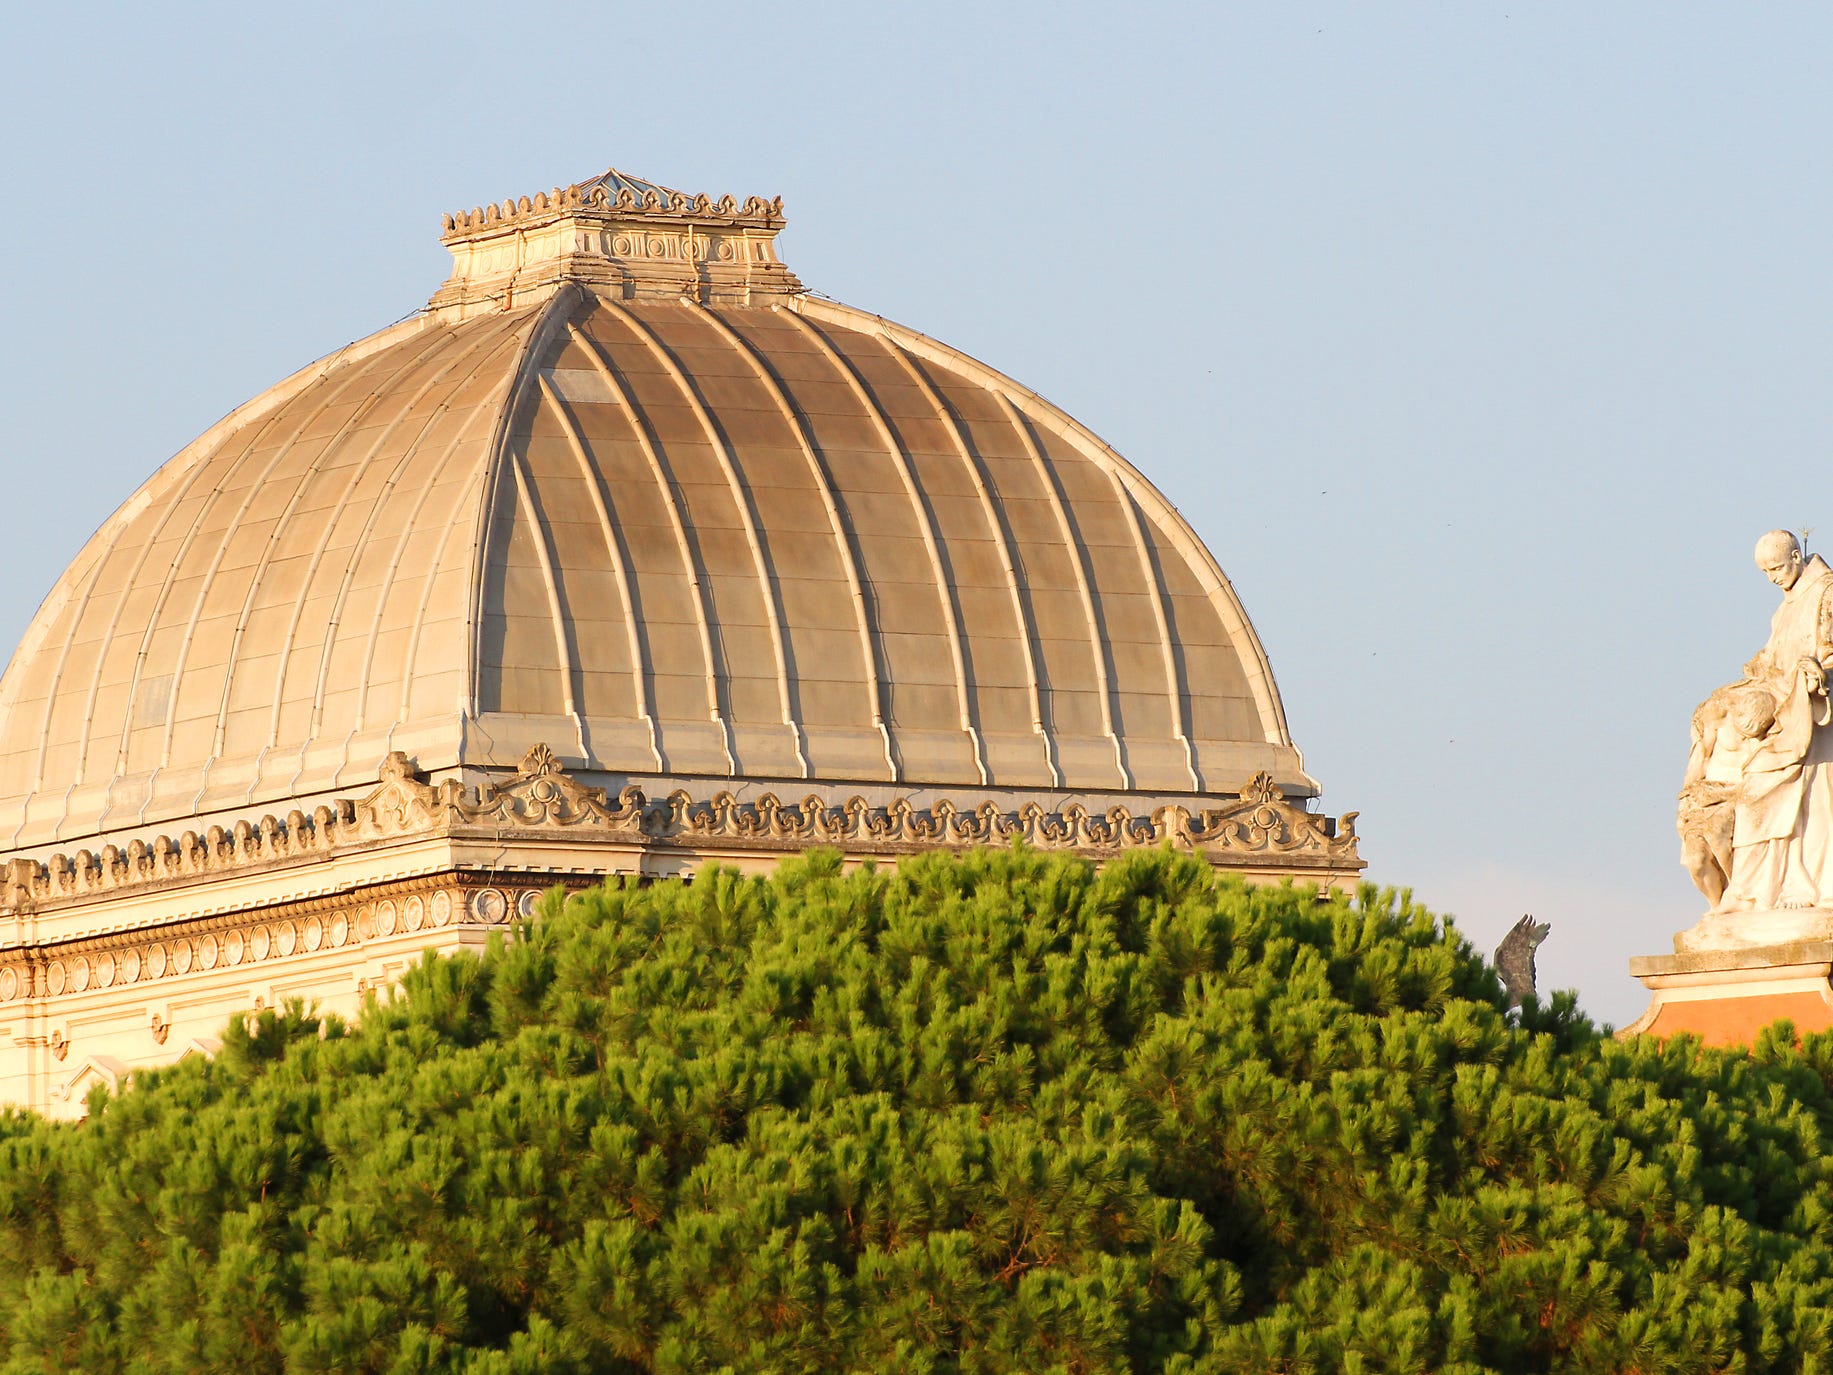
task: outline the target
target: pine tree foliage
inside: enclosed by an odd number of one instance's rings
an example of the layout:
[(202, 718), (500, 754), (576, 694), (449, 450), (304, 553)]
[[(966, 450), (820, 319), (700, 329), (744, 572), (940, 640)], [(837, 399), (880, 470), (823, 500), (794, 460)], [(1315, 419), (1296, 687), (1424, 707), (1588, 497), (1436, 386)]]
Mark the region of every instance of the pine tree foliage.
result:
[(219, 1056), (144, 1075), (78, 1125), (0, 1118), (0, 1372), (744, 1372), (1072, 1373), (1833, 1371), (1833, 1036), (1768, 1035), (1750, 1052), (1608, 1038), (1561, 1000), (1508, 1017), (1495, 975), (1453, 930), (1393, 891), (1322, 898), (1304, 887), (1250, 888), (1164, 851), (1105, 867), (1017, 850), (920, 858), (893, 872), (842, 873), (837, 855), (816, 851), (762, 880), (715, 869), (693, 881), (552, 895), (540, 916), (478, 956), (426, 960), (351, 1027), (295, 1007), (233, 1022)]

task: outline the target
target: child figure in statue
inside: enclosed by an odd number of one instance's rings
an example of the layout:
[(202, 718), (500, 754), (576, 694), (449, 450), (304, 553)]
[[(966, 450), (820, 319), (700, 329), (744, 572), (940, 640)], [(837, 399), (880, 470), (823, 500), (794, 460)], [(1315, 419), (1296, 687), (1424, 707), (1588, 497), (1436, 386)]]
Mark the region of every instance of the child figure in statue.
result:
[(1802, 682), (1780, 702), (1772, 691), (1747, 679), (1716, 690), (1694, 714), (1692, 747), (1678, 813), (1684, 864), (1715, 912), (1814, 906), (1814, 882), (1802, 865), (1799, 847), (1788, 843), (1799, 810), (1804, 761), (1814, 735), (1813, 695)]
[(1678, 824), (1685, 866), (1699, 889), (1716, 910), (1725, 895), (1732, 869), (1734, 816), (1747, 765), (1761, 752), (1764, 739), (1775, 731), (1777, 703), (1771, 692), (1745, 682), (1717, 688), (1696, 710), (1692, 719), (1692, 746), (1685, 779), (1679, 795)]

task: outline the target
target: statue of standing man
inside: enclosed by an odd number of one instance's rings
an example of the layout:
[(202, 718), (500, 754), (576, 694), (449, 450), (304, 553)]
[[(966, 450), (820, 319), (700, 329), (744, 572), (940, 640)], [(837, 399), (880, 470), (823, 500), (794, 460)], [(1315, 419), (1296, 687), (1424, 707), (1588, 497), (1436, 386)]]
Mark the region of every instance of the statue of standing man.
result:
[(1745, 666), (1743, 678), (1714, 692), (1694, 715), (1692, 748), (1678, 812), (1685, 864), (1712, 906), (1707, 918), (1679, 939), (1683, 948), (1704, 949), (1833, 936), (1833, 715), (1827, 689), (1833, 670), (1833, 569), (1817, 555), (1806, 558), (1792, 533), (1774, 530), (1758, 540), (1756, 564), (1783, 593), (1765, 645)]

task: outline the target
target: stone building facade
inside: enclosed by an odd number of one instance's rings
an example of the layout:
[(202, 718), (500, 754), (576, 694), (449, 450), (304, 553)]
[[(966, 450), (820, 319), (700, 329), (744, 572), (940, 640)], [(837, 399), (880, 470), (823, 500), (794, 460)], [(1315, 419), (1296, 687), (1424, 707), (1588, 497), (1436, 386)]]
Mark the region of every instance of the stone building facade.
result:
[(1139, 472), (1066, 414), (1010, 379), (920, 333), (808, 293), (776, 256), (780, 202), (692, 197), (616, 173), (446, 219), (454, 271), (423, 311), (315, 363), (239, 408), (165, 465), (109, 519), (57, 582), (0, 681), (0, 1100), (74, 1113), (90, 1085), (211, 1048), (228, 1014), (301, 996), (350, 1015), (422, 952), (479, 945), (555, 885), (581, 886), (604, 874), (683, 875), (713, 861), (755, 868), (816, 844), (860, 860), (1013, 839), (1102, 858), (1132, 846), (1171, 843), (1250, 876), (1345, 883), (1361, 870), (1352, 822), (1318, 815), (1265, 655), (1221, 568), (1187, 524)]

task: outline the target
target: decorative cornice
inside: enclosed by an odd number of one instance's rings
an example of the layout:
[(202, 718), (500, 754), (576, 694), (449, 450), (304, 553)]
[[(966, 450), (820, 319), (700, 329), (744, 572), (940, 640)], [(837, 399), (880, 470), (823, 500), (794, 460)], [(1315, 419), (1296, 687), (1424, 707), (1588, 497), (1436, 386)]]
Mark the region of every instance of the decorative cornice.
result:
[(769, 792), (746, 802), (723, 790), (699, 799), (683, 789), (654, 800), (633, 784), (615, 796), (571, 777), (547, 745), (538, 745), (525, 757), (513, 779), (469, 787), (457, 781), (426, 782), (405, 754), (392, 752), (381, 764), (377, 787), (363, 798), (222, 827), (39, 859), (14, 858), (0, 881), (0, 910), (20, 911), (153, 884), (193, 881), (253, 868), (318, 862), (345, 851), (421, 836), (523, 833), (595, 840), (641, 849), (791, 852), (819, 844), (861, 854), (901, 854), (932, 848), (1007, 844), (1017, 837), (1041, 849), (1074, 851), (1098, 858), (1161, 842), (1199, 853), (1219, 867), (1344, 873), (1362, 869), (1352, 811), (1338, 820), (1310, 813), (1288, 801), (1269, 775), (1260, 772), (1220, 807), (1195, 809), (1172, 803), (1141, 814), (1117, 804), (1100, 813), (1074, 802), (1051, 810), (1033, 801), (1014, 808), (989, 800), (967, 807), (945, 798), (921, 807), (903, 797), (878, 805), (856, 795), (839, 800), (814, 793), (787, 803)]
[(1339, 821), (1307, 812), (1287, 801), (1270, 774), (1258, 773), (1244, 785), (1236, 799), (1218, 808), (1196, 809), (1172, 803), (1138, 815), (1118, 803), (1100, 814), (1074, 802), (1052, 811), (1033, 801), (1012, 809), (988, 800), (968, 809), (946, 798), (920, 808), (904, 797), (878, 806), (857, 795), (838, 802), (810, 793), (798, 803), (785, 803), (770, 792), (746, 802), (723, 790), (701, 800), (680, 789), (657, 801), (632, 784), (614, 798), (569, 776), (549, 747), (538, 744), (522, 762), (514, 780), (476, 790), (421, 782), (407, 757), (396, 752), (384, 761), (379, 789), (357, 806), (357, 816), (384, 819), (387, 824), (598, 832), (620, 840), (693, 847), (709, 842), (752, 848), (793, 850), (818, 845), (877, 851), (1006, 844), (1017, 838), (1043, 849), (1070, 849), (1098, 854), (1165, 843), (1201, 852), (1218, 864), (1253, 860), (1320, 861), (1332, 868), (1361, 868), (1352, 812)]
[(362, 838), (357, 831), (357, 804), (342, 798), (334, 805), (319, 805), (310, 816), (295, 808), (283, 819), (268, 814), (253, 823), (241, 819), (228, 828), (214, 824), (201, 833), (188, 830), (177, 838), (161, 835), (149, 841), (135, 839), (124, 846), (110, 843), (96, 853), (84, 848), (73, 855), (55, 854), (43, 861), (27, 858), (11, 858), (0, 882), (0, 910), (22, 911), (43, 903), (85, 897), (141, 885), (198, 878), (265, 865), (326, 858)]
[(481, 233), (492, 232), (532, 220), (579, 212), (663, 222), (739, 228), (780, 229), (785, 223), (782, 198), (748, 197), (741, 203), (729, 194), (715, 201), (704, 194), (690, 195), (677, 191), (663, 192), (653, 189), (639, 195), (626, 187), (612, 194), (602, 185), (579, 184), (442, 216), (442, 241), (449, 244)]

